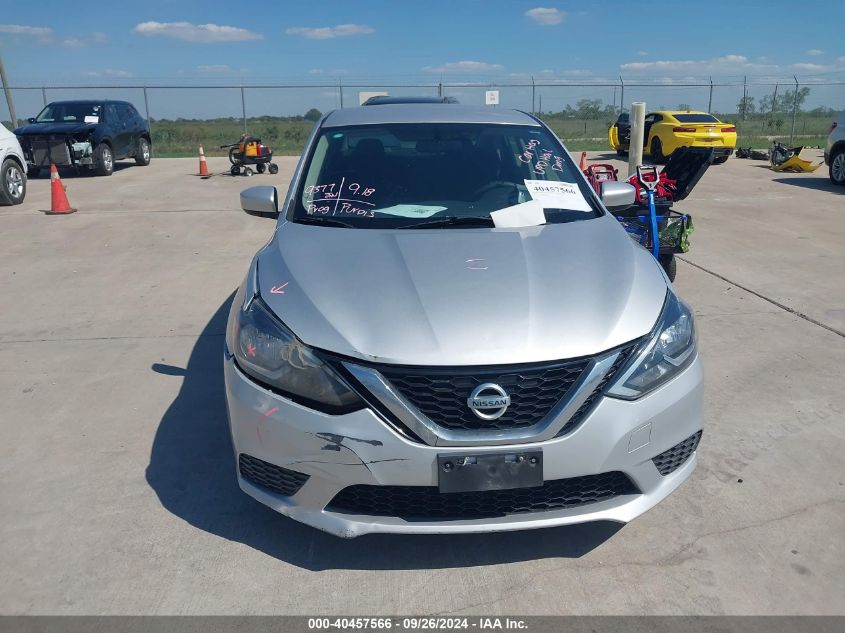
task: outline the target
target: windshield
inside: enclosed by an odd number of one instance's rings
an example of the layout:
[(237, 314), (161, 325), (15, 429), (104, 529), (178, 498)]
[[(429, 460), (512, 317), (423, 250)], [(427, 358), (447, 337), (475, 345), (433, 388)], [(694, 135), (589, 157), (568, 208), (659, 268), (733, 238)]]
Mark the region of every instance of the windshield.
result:
[(101, 104), (93, 103), (55, 103), (46, 106), (36, 118), (36, 122), (40, 123), (53, 122), (99, 123), (101, 112)]
[(684, 123), (719, 123), (720, 121), (712, 115), (708, 114), (673, 114), (674, 118), (678, 121)]
[(600, 213), (589, 189), (578, 176), (576, 166), (558, 140), (539, 127), (492, 124), (444, 124), (422, 123), (373, 125), (326, 129), (316, 140), (296, 196), (291, 220), (359, 228), (412, 228), (416, 225), (466, 226), (492, 224), (489, 213), (540, 199), (547, 224), (596, 218)]

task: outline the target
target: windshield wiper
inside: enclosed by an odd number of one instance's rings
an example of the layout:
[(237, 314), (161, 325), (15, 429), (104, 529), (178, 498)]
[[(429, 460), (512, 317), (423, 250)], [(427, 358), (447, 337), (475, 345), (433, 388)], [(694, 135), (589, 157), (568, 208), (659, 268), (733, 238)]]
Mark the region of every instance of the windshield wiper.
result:
[(310, 216), (294, 218), (292, 221), (296, 223), (329, 226), (334, 227), (353, 228), (353, 225), (330, 217)]
[(433, 228), (457, 226), (465, 226), (470, 227), (474, 226), (487, 227), (494, 227), (493, 219), (489, 217), (463, 217), (451, 216), (449, 217), (444, 217), (424, 222), (400, 226), (399, 229), (412, 229)]

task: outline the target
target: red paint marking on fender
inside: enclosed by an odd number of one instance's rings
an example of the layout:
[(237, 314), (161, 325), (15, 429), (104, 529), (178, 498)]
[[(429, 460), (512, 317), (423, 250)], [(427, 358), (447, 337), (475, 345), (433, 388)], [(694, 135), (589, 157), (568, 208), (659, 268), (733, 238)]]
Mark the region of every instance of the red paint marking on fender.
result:
[(254, 344), (252, 343), (248, 343), (247, 348), (247, 354), (251, 357), (255, 357), (256, 355), (256, 348)]
[(267, 411), (264, 415), (265, 419), (271, 416), (276, 413), (279, 409), (279, 407), (273, 407), (273, 408)]
[(288, 286), (289, 282), (285, 282), (285, 283), (279, 286), (275, 286), (271, 287), (270, 292), (272, 294), (285, 294), (284, 287)]

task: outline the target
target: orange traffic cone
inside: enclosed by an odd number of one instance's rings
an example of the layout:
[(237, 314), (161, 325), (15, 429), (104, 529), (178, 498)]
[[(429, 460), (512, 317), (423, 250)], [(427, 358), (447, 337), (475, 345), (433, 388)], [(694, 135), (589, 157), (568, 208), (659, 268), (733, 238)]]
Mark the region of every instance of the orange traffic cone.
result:
[(199, 176), (205, 177), (209, 177), (211, 175), (209, 172), (204, 152), (203, 146), (201, 144), (199, 147)]
[(78, 210), (71, 207), (65, 192), (65, 188), (62, 183), (55, 164), (51, 164), (50, 170), (51, 174), (51, 210), (44, 212), (48, 215), (70, 214)]
[(585, 171), (587, 168), (587, 153), (584, 151), (582, 151), (580, 160), (579, 167), (581, 171)]

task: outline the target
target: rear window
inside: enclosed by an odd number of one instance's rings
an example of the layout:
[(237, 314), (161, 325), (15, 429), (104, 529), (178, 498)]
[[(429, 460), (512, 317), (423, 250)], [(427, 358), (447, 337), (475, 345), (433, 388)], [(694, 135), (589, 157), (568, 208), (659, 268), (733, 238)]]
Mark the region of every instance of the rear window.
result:
[[(491, 212), (526, 202), (543, 195), (553, 195), (563, 192), (557, 200), (571, 201), (571, 205), (555, 202), (555, 208), (546, 208), (546, 222), (551, 223), (589, 219), (601, 214), (587, 185), (582, 183), (575, 165), (559, 141), (542, 128), (534, 126), (420, 123), (373, 125), (325, 129), (316, 141), (304, 169), (304, 176), (297, 192), (292, 219), (330, 217), (357, 228), (410, 228), (412, 224), (450, 218), (489, 218)], [(548, 187), (536, 181), (548, 181)]]
[(684, 123), (717, 123), (721, 122), (717, 118), (710, 114), (673, 114), (674, 118), (678, 121)]

